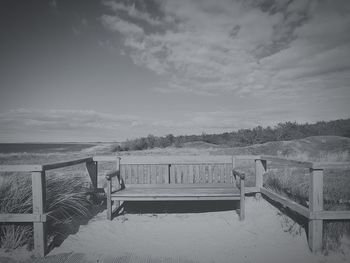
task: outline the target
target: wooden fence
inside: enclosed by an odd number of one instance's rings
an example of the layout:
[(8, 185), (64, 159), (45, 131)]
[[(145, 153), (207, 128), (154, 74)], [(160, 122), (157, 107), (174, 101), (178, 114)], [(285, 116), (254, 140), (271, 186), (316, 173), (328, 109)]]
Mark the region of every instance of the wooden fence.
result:
[(32, 182), (33, 212), (30, 214), (16, 214), (12, 213), (8, 214), (0, 214), (0, 222), (33, 222), (34, 252), (36, 256), (45, 256), (47, 252), (47, 233), (46, 235), (47, 228), (46, 223), (47, 219), (46, 202), (46, 171), (59, 168), (85, 163), (89, 175), (91, 179), (91, 183), (94, 188), (97, 188), (97, 162), (91, 157), (71, 161), (42, 165), (0, 165), (0, 172), (24, 172), (31, 174)]
[[(280, 158), (273, 156), (259, 156), (255, 155), (243, 156), (208, 156), (97, 156), (59, 163), (40, 165), (0, 165), (0, 172), (24, 172), (31, 173), (33, 194), (33, 214), (0, 214), (0, 222), (33, 222), (34, 235), (34, 247), (36, 255), (43, 256), (47, 253), (46, 223), (47, 219), (46, 206), (46, 178), (45, 171), (85, 163), (93, 188), (98, 189), (98, 162), (112, 162), (117, 164), (117, 168), (120, 172), (126, 183), (191, 183), (230, 183), (233, 177), (227, 176), (239, 160), (250, 160), (255, 162), (255, 186), (245, 188), (245, 193), (255, 194), (256, 198), (260, 198), (261, 194), (285, 206), (307, 218), (309, 222), (308, 233), (310, 249), (315, 252), (322, 249), (322, 238), (323, 220), (350, 220), (350, 211), (323, 211), (323, 169), (328, 168), (346, 168), (350, 169), (350, 163), (332, 163), (320, 164)], [(305, 168), (309, 169), (310, 175), (309, 207), (303, 206), (289, 199), (263, 187), (263, 176), (267, 169), (270, 162), (277, 163), (281, 165)]]
[[(317, 163), (297, 161), (273, 156), (263, 156), (255, 156), (256, 174), (256, 187), (260, 188), (261, 193), (271, 199), (294, 211), (308, 219), (308, 241), (310, 249), (314, 252), (322, 251), (323, 229), (323, 220), (350, 220), (350, 211), (327, 211), (323, 210), (323, 202), (324, 198), (323, 193), (323, 178), (325, 169), (350, 169), (350, 163)], [(268, 167), (267, 162), (276, 162), (280, 164), (283, 164), (289, 167), (297, 167), (309, 169), (309, 178), (310, 182), (309, 195), (309, 207), (306, 207), (287, 198), (263, 187), (263, 174), (267, 171)]]

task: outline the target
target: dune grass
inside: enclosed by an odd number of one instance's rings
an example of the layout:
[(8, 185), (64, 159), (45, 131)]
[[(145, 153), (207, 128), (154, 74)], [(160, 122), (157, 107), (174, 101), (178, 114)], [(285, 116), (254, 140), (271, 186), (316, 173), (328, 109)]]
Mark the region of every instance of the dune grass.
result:
[[(302, 205), (308, 207), (309, 203), (309, 182), (308, 169), (292, 168), (285, 168), (283, 169), (270, 169), (264, 176), (264, 187), (269, 188), (278, 193), (287, 197), (292, 200), (297, 202)], [(324, 170), (324, 186), (323, 190), (324, 194), (324, 210), (350, 210), (350, 175), (349, 177), (350, 170), (336, 170)], [(327, 254), (333, 251), (337, 251), (341, 250), (342, 237), (350, 238), (350, 222), (335, 220), (333, 221), (324, 221), (324, 237), (323, 241), (324, 253)]]
[[(88, 188), (82, 186), (81, 178), (77, 177), (71, 177), (55, 175), (46, 177), (46, 194), (48, 218), (48, 240), (52, 240), (55, 235), (59, 235), (58, 229), (62, 229), (62, 225), (69, 224), (73, 218), (78, 216), (87, 217), (91, 214), (89, 211), (92, 204), (89, 198)], [(0, 187), (0, 213), (32, 213), (32, 199), (31, 176), (13, 175), (3, 181)], [(30, 250), (33, 246), (32, 229), (32, 223), (28, 224), (0, 224), (0, 247), (7, 249), (14, 249), (26, 245)]]

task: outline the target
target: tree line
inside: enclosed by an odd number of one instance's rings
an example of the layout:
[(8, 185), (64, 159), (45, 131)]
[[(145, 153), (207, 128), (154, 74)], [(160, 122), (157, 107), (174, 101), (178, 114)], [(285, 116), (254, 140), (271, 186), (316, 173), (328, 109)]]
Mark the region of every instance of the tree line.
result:
[(185, 143), (189, 142), (202, 141), (213, 144), (234, 147), (246, 146), (273, 141), (289, 140), (300, 139), (311, 136), (326, 135), (336, 135), (350, 138), (350, 119), (339, 119), (341, 120), (327, 121), (322, 121), (312, 124), (307, 123), (299, 124), (296, 122), (289, 122), (279, 123), (273, 127), (268, 126), (264, 128), (260, 126), (250, 129), (241, 129), (237, 131), (227, 132), (219, 134), (207, 134), (203, 133), (200, 135), (185, 135), (175, 136), (171, 134), (164, 136), (155, 136), (151, 134), (146, 137), (142, 137), (125, 141), (115, 146), (114, 151), (141, 150), (155, 148), (155, 147), (164, 148), (170, 146), (180, 147)]

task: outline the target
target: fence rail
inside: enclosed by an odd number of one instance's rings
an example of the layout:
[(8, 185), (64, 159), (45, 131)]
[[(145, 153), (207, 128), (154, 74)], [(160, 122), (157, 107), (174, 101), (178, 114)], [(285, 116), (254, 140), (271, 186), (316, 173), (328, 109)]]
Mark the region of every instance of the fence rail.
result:
[[(324, 170), (329, 169), (350, 169), (350, 163), (339, 162), (337, 163), (317, 163), (303, 162), (275, 157), (269, 156), (259, 156), (261, 157), (255, 161), (258, 163), (259, 168), (256, 173), (257, 187), (260, 187), (260, 192), (264, 195), (276, 202), (278, 202), (308, 219), (308, 241), (310, 249), (314, 252), (322, 250), (323, 230), (323, 220), (350, 220), (350, 211), (323, 211), (323, 202), (324, 198), (323, 193), (323, 182)], [(309, 192), (309, 207), (303, 206), (285, 197), (273, 192), (270, 190), (263, 187), (262, 180), (263, 174), (268, 170), (267, 161), (276, 161), (296, 167), (309, 168), (310, 189)]]
[(40, 165), (0, 165), (0, 172), (25, 172), (32, 175), (32, 183), (33, 213), (29, 214), (17, 214), (13, 213), (7, 214), (0, 214), (0, 222), (8, 223), (13, 222), (33, 222), (34, 252), (37, 256), (45, 256), (47, 252), (47, 229), (46, 223), (47, 219), (46, 206), (46, 171), (70, 166), (85, 163), (87, 170), (92, 182), (93, 187), (97, 189), (97, 162), (93, 161), (92, 157), (86, 158), (63, 162)]
[[(274, 156), (260, 155), (228, 156), (230, 155), (214, 156), (205, 156), (96, 156), (63, 162), (39, 165), (0, 165), (0, 172), (26, 172), (32, 176), (33, 202), (33, 214), (0, 214), (0, 222), (33, 222), (34, 234), (34, 247), (36, 255), (43, 256), (47, 253), (46, 221), (47, 217), (46, 208), (46, 171), (84, 163), (85, 163), (94, 190), (98, 188), (98, 162), (113, 162), (117, 164), (119, 171), (122, 171), (118, 165), (133, 166), (137, 165), (150, 166), (166, 166), (164, 170), (168, 175), (163, 178), (165, 183), (171, 183), (171, 180), (175, 180), (175, 175), (172, 166), (209, 165), (229, 165), (231, 169), (226, 169), (225, 171), (236, 168), (236, 164), (238, 160), (250, 160), (255, 162), (255, 180), (254, 187), (245, 187), (245, 194), (254, 193), (256, 198), (260, 198), (261, 194), (283, 205), (300, 214), (309, 220), (308, 240), (310, 249), (315, 252), (321, 250), (322, 246), (322, 238), (323, 220), (350, 220), (350, 211), (323, 211), (323, 170), (328, 169), (350, 169), (350, 163), (316, 163), (287, 159)], [(289, 199), (263, 187), (263, 175), (268, 171), (268, 165), (272, 162), (284, 166), (291, 166), (309, 169), (310, 184), (309, 199), (309, 207), (303, 206)], [(210, 179), (210, 170), (203, 170), (209, 176), (204, 179)], [(141, 183), (148, 184), (147, 179)], [(141, 172), (145, 172), (144, 168)]]

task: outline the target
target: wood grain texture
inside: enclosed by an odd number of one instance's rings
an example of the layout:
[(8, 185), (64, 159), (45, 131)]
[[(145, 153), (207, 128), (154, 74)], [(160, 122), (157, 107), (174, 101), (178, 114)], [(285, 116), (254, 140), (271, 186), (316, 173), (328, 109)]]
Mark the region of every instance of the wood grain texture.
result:
[(0, 222), (45, 222), (46, 220), (46, 216), (42, 216), (39, 214), (17, 214), (11, 213), (9, 214), (0, 214)]
[[(45, 172), (32, 172), (32, 187), (33, 209), (33, 214), (41, 215), (40, 217), (44, 216), (46, 208), (46, 186)], [(46, 223), (44, 222), (34, 222), (33, 225), (34, 247), (34, 251), (36, 256), (42, 257), (46, 255), (47, 248), (47, 244)]]
[(243, 221), (245, 217), (245, 182), (244, 177), (240, 179), (240, 220)]
[(260, 158), (260, 160), (264, 160), (272, 162), (275, 162), (284, 165), (289, 165), (294, 167), (307, 168), (311, 168), (313, 167), (313, 163), (311, 162), (300, 161), (291, 159), (283, 158), (275, 156), (265, 155), (261, 155)]
[(49, 164), (45, 164), (42, 166), (43, 170), (50, 170), (54, 169), (61, 168), (65, 167), (79, 164), (93, 161), (93, 158), (91, 157), (87, 157), (89, 158), (85, 158), (74, 160), (61, 162)]
[[(311, 214), (315, 212), (322, 211), (323, 209), (323, 170), (314, 170), (310, 169), (310, 179), (309, 202), (309, 209)], [(308, 225), (309, 225), (308, 229), (309, 247), (313, 252), (317, 252), (322, 250), (323, 226), (323, 221), (319, 219), (310, 219)]]
[[(264, 174), (267, 170), (267, 161), (265, 160), (255, 160), (255, 186), (258, 188), (262, 188), (263, 186), (263, 176)], [(258, 199), (260, 199), (262, 194), (258, 193), (254, 196)]]
[(43, 169), (42, 165), (0, 165), (0, 172), (32, 172), (37, 171), (39, 172), (43, 170)]
[(97, 175), (98, 177), (98, 168), (97, 166), (98, 162), (94, 161), (88, 161), (90, 162), (86, 162), (86, 168), (88, 172), (93, 188), (96, 189), (98, 188), (98, 180)]
[[(120, 156), (121, 160), (121, 164), (166, 164), (164, 165), (171, 164), (199, 164), (220, 163), (232, 163), (232, 156), (230, 155), (190, 155), (186, 156), (182, 155), (180, 156)], [(100, 159), (107, 160), (109, 158), (105, 157)], [(101, 158), (97, 158), (97, 160), (99, 159)], [(96, 157), (93, 158), (96, 159)]]
[(309, 210), (305, 207), (293, 201), (289, 200), (289, 199), (271, 191), (271, 190), (265, 188), (261, 188), (261, 193), (266, 196), (272, 200), (281, 204), (302, 215), (307, 218), (309, 218)]
[(317, 162), (319, 163), (314, 163), (312, 168), (315, 169), (339, 169), (346, 170), (350, 169), (350, 162)]
[(350, 211), (315, 211), (310, 214), (310, 219), (327, 220), (350, 220)]

